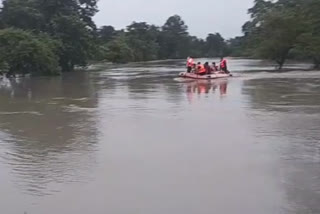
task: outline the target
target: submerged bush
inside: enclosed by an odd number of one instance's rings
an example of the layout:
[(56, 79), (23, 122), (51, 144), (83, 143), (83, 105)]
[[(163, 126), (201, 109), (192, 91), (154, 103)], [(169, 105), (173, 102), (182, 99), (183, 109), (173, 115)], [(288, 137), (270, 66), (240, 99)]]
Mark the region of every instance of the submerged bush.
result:
[(8, 28), (9, 29), (0, 30), (0, 64), (7, 64), (7, 72), (14, 74), (26, 74), (28, 73), (36, 75), (55, 75), (60, 73), (60, 69), (57, 56), (55, 53), (59, 43), (51, 39), (44, 35), (37, 35), (30, 32), (18, 29)]

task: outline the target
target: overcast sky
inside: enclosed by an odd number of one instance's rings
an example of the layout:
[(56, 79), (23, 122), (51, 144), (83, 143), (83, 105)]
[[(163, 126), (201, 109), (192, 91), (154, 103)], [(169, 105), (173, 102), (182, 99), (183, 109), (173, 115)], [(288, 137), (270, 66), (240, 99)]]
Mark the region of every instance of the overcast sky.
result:
[(203, 38), (205, 38), (208, 33), (220, 32), (225, 38), (233, 37), (241, 34), (241, 26), (249, 19), (247, 11), (253, 4), (253, 0), (99, 0), (99, 6), (100, 12), (96, 15), (95, 20), (98, 26), (105, 25), (111, 25), (118, 29), (123, 28), (135, 21), (139, 22), (143, 21), (160, 26), (164, 24), (167, 18), (172, 15), (176, 14), (180, 15), (189, 27), (189, 32), (193, 35)]

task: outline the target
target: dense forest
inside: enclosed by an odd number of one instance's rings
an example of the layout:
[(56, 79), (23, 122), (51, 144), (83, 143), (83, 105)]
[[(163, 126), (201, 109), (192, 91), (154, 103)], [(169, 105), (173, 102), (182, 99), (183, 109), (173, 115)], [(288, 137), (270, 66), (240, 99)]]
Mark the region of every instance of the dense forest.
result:
[(164, 59), (180, 59), (188, 56), (199, 57), (242, 56), (270, 59), (278, 63), (280, 70), (288, 58), (306, 59), (313, 60), (315, 67), (319, 68), (320, 62), (320, 12), (320, 0), (280, 0), (276, 1), (255, 0), (253, 7), (248, 10), (252, 18), (243, 25), (243, 35), (226, 41), (219, 33), (211, 33), (204, 39), (198, 38), (189, 34), (188, 27), (181, 17), (177, 15), (168, 18), (163, 26), (157, 26), (143, 22), (134, 22), (124, 29), (118, 30), (111, 26), (97, 27), (92, 18), (98, 12), (97, 0), (3, 0), (0, 10), (0, 71), (4, 71), (9, 74), (20, 73), (24, 74), (29, 73), (40, 75), (52, 75), (72, 71), (75, 67), (84, 66), (91, 61), (108, 61), (118, 63)]
[(227, 47), (226, 42), (219, 33), (209, 34), (205, 40), (189, 35), (187, 26), (180, 16), (176, 15), (169, 18), (162, 27), (160, 27), (143, 22), (134, 22), (125, 29), (117, 31), (111, 26), (103, 26), (98, 31), (98, 39), (104, 51), (102, 57), (114, 62), (140, 61), (144, 61), (160, 59), (178, 59), (187, 58), (188, 56), (199, 57), (213, 57), (227, 54)]

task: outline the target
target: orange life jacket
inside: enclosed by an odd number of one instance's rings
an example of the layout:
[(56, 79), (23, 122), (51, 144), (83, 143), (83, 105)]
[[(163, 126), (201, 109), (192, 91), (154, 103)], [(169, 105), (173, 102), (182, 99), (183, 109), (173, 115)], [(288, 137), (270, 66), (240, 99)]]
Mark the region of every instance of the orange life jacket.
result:
[(204, 66), (205, 65), (198, 65), (198, 73), (201, 74), (206, 72), (206, 70)]
[(193, 58), (189, 58), (187, 61), (187, 67), (192, 67), (194, 63), (194, 59)]
[(220, 64), (221, 69), (222, 68), (226, 68), (227, 63), (226, 59), (223, 59)]

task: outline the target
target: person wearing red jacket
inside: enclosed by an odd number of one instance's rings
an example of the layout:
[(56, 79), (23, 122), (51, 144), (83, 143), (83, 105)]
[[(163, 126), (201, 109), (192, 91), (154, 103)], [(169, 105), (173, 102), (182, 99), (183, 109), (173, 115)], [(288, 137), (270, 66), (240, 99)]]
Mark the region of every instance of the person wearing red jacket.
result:
[(199, 62), (197, 66), (197, 74), (200, 75), (206, 75), (206, 69), (204, 65)]
[(220, 70), (224, 72), (225, 73), (229, 73), (227, 66), (227, 60), (222, 57), (220, 63)]
[(187, 62), (187, 71), (189, 74), (192, 70), (192, 68), (195, 63), (193, 58), (192, 57), (188, 57)]

